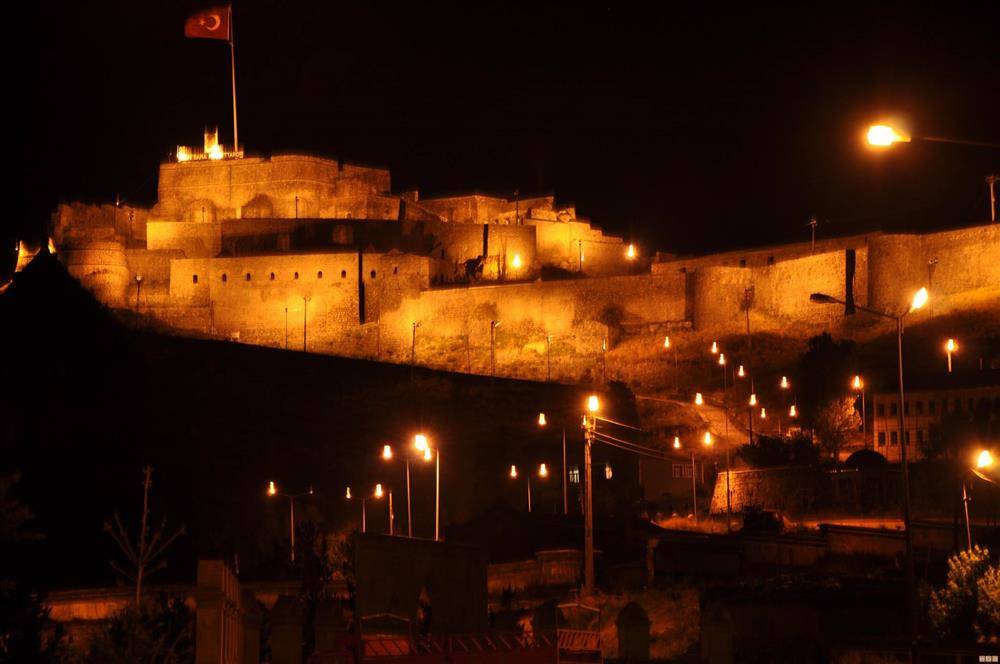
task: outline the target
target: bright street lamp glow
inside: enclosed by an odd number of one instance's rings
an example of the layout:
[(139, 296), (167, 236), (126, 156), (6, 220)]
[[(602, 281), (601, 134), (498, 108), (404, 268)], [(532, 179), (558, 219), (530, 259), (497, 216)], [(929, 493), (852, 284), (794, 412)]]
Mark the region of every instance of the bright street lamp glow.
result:
[(994, 464), (994, 460), (990, 451), (988, 450), (983, 450), (978, 454), (976, 462), (977, 468), (983, 469), (992, 467)]
[(626, 256), (628, 260), (633, 260), (636, 258), (637, 254), (634, 244), (629, 244), (627, 248)]
[(663, 347), (666, 349), (670, 349), (670, 338), (669, 336), (665, 336)]
[(761, 409), (760, 416), (761, 419), (766, 419), (767, 415), (766, 414), (766, 410), (763, 406)]
[(720, 353), (718, 363), (721, 367), (726, 365), (726, 361), (724, 353)]
[(539, 476), (543, 478), (547, 477), (549, 473), (547, 467), (545, 463), (541, 463), (540, 465), (539, 472)]
[(374, 495), (375, 498), (382, 498), (384, 494), (383, 489), (381, 483), (377, 483), (375, 488)]
[(958, 346), (954, 339), (949, 338), (946, 343), (946, 350), (949, 354), (955, 352), (958, 348)]
[(277, 494), (276, 486), (274, 481), (269, 481), (267, 492), (267, 496), (273, 496)]
[(423, 452), (429, 449), (427, 438), (423, 433), (417, 433), (414, 438), (414, 446), (417, 451)]
[(346, 492), (345, 497), (347, 500), (351, 500), (352, 498), (351, 490), (349, 486), (346, 488)]
[(538, 425), (543, 427), (547, 425), (547, 421), (546, 418), (545, 413), (539, 413), (538, 420)]
[(788, 389), (789, 387), (789, 382), (786, 376), (782, 376), (780, 383), (780, 387), (783, 389)]
[(517, 478), (517, 470), (515, 465), (511, 465), (509, 474), (510, 478), (515, 479)]
[(711, 432), (706, 431), (704, 435), (703, 441), (705, 445), (711, 445), (713, 441), (712, 437), (710, 433)]
[(870, 145), (880, 147), (887, 147), (898, 142), (910, 142), (910, 137), (899, 134), (894, 128), (887, 125), (871, 125), (868, 130), (866, 136), (867, 141)]
[(429, 447), (428, 447), (424, 449), (423, 454), (423, 460), (426, 462), (431, 460), (432, 458), (432, 453)]
[(694, 400), (695, 405), (703, 405), (703, 398), (702, 393), (698, 392), (695, 396), (695, 402)]
[(678, 435), (674, 437), (673, 445), (674, 449), (680, 449), (681, 445)]
[(744, 366), (740, 364), (738, 370), (737, 375), (740, 377), (745, 377), (745, 373)]
[(595, 413), (599, 411), (600, 407), (600, 403), (598, 397), (595, 395), (589, 395), (587, 402), (587, 408), (589, 412)]
[(789, 412), (789, 416), (793, 418), (797, 418), (797, 409), (795, 405), (794, 404), (790, 406)]
[(928, 292), (926, 288), (922, 287), (914, 295), (910, 311), (913, 311), (921, 308), (928, 302)]
[(757, 398), (755, 392), (750, 395), (749, 401), (749, 405), (752, 406), (756, 406), (757, 404)]
[(518, 269), (522, 266), (522, 262), (521, 258), (519, 254), (515, 254), (512, 260), (512, 266), (514, 269)]
[(387, 444), (383, 446), (382, 455), (381, 455), (384, 460), (391, 460), (393, 456), (392, 449), (390, 445)]
[(710, 351), (713, 355), (718, 353), (718, 347), (717, 342), (713, 341), (711, 347)]
[(852, 384), (852, 388), (855, 390), (860, 390), (864, 388), (864, 383), (860, 375), (855, 375)]

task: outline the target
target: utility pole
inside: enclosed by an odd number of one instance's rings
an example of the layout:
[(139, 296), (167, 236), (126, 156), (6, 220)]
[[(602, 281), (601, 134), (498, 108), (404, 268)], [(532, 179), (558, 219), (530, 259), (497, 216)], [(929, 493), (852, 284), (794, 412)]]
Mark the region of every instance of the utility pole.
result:
[(546, 365), (547, 369), (546, 378), (547, 382), (551, 382), (551, 335), (546, 335)]
[(808, 224), (811, 230), (811, 253), (814, 254), (815, 252), (815, 241), (816, 229), (818, 222), (814, 215), (810, 220)]
[(562, 429), (562, 484), (564, 508), (564, 515), (568, 515), (568, 504), (567, 481), (566, 454), (566, 432), (565, 425)]
[(490, 354), (491, 377), (495, 377), (495, 330), (502, 322), (498, 320), (491, 320), (490, 327), (490, 343), (491, 347)]
[(997, 209), (996, 186), (998, 175), (992, 174), (986, 177), (986, 182), (989, 189), (990, 211), (990, 221), (994, 223), (998, 221)]
[(698, 520), (697, 500), (696, 487), (696, 478), (697, 474), (696, 472), (694, 448), (692, 446), (691, 455), (692, 479), (692, 490), (693, 512), (696, 523)]
[(142, 275), (138, 274), (135, 277), (136, 287), (137, 285), (136, 294), (136, 300), (135, 311), (137, 315), (139, 311), (140, 301), (140, 296), (141, 286), (143, 279)]
[(415, 354), (415, 342), (416, 330), (422, 323), (418, 321), (412, 322), (411, 339), (411, 360), (410, 365), (411, 369), (410, 374), (410, 378), (411, 386), (414, 380)]
[(285, 350), (288, 350), (288, 309), (287, 305), (284, 309), (285, 317), (284, 342), (284, 346)]
[(585, 494), (584, 498), (585, 524), (584, 578), (584, 595), (592, 595), (594, 590), (594, 554), (593, 521), (592, 480), (592, 455), (591, 451), (596, 420), (594, 415), (585, 416), (584, 470), (585, 474)]

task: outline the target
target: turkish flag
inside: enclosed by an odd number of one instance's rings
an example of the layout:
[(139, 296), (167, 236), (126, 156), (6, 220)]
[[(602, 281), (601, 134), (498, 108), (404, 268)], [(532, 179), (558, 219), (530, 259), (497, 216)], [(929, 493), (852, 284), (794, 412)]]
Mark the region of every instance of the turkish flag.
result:
[(200, 38), (226, 40), (230, 40), (231, 14), (231, 6), (227, 5), (201, 11), (187, 18), (184, 29), (185, 36), (189, 38)]

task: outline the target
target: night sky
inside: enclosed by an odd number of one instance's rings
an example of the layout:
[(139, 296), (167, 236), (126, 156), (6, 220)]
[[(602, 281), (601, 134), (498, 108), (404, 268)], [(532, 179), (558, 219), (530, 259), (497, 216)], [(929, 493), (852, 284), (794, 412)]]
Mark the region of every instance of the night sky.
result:
[[(240, 137), (249, 151), (305, 150), (392, 169), (394, 190), (419, 187), (425, 195), (477, 190), (507, 194), (553, 193), (601, 226), (651, 249), (690, 252), (808, 238), (807, 219), (818, 215), (821, 236), (878, 228), (917, 229), (983, 222), (988, 213), (984, 175), (1000, 169), (1000, 150), (916, 143), (873, 155), (859, 141), (867, 122), (887, 116), (902, 118), (914, 133), (1000, 142), (1000, 41), (988, 3), (952, 3), (931, 10), (905, 3), (780, 6), (660, 3), (397, 2), (238, 0), (235, 9)], [(13, 169), (24, 180), (16, 188), (17, 214), (6, 214), (2, 236), (44, 233), (49, 214), (59, 200), (154, 202), (157, 163), (179, 144), (198, 144), (204, 124), (218, 124), (225, 143), (232, 142), (228, 49), (224, 42), (183, 39), (183, 20), (195, 2), (36, 2), (18, 9), (17, 25), (34, 26), (12, 56), (8, 106), (24, 116), (8, 126), (23, 154)]]

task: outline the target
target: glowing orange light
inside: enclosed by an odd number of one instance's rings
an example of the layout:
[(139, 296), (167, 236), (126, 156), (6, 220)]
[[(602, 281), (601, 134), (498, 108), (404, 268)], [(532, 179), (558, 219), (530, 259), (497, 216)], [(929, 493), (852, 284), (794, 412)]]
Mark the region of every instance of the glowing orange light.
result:
[(718, 363), (719, 365), (724, 366), (726, 365), (726, 361), (724, 353), (720, 353)]
[(186, 146), (178, 146), (176, 150), (176, 160), (179, 162), (184, 162), (192, 160), (192, 156), (190, 148)]
[(383, 488), (381, 484), (382, 483), (378, 483), (375, 488), (374, 495), (375, 498), (382, 498), (384, 494)]
[(423, 460), (426, 461), (430, 461), (432, 458), (432, 453), (429, 447), (424, 449), (423, 454)]
[(540, 465), (539, 472), (539, 476), (543, 478), (547, 477), (549, 473), (549, 472), (545, 463), (541, 463)]
[(710, 351), (713, 355), (719, 352), (717, 342), (713, 341), (711, 347)]
[(605, 463), (604, 473), (605, 479), (611, 480), (613, 476), (613, 471), (612, 467), (609, 463)]
[(670, 349), (670, 338), (669, 336), (665, 336), (663, 347), (666, 349)]
[(856, 375), (853, 380), (852, 384), (852, 388), (856, 390), (861, 390), (864, 386), (864, 382), (860, 376), (861, 375)]
[(958, 345), (953, 338), (949, 338), (946, 343), (946, 351), (949, 353), (954, 353), (958, 349)]
[(224, 154), (222, 149), (220, 145), (215, 144), (210, 147), (208, 153), (209, 159), (214, 160), (219, 160), (223, 159)]
[(423, 433), (419, 433), (414, 436), (414, 446), (417, 451), (421, 452), (426, 451), (429, 447), (427, 438)]
[(754, 393), (750, 395), (749, 401), (749, 405), (752, 406), (756, 406), (757, 404), (757, 398), (755, 393)]
[(674, 449), (679, 449), (681, 448), (681, 444), (678, 436), (674, 437), (673, 445)]
[(346, 494), (345, 496), (347, 500), (351, 500), (352, 498), (351, 490), (349, 486), (346, 489)]
[(627, 248), (626, 256), (629, 260), (633, 260), (636, 258), (637, 254), (634, 244), (629, 244)]
[(745, 377), (745, 373), (744, 366), (740, 364), (738, 370), (737, 375), (740, 377)]
[(697, 392), (695, 396), (695, 402), (694, 400), (695, 405), (703, 405), (703, 398), (702, 393), (698, 392)]
[(766, 419), (767, 415), (766, 414), (766, 409), (762, 407), (760, 413), (760, 418), (762, 419)]
[(388, 460), (392, 459), (393, 455), (392, 449), (390, 445), (387, 444), (383, 446), (382, 457), (384, 460)]
[(511, 465), (509, 473), (510, 478), (515, 479), (516, 479), (518, 475), (517, 470), (515, 465)]
[(789, 385), (789, 382), (786, 376), (782, 376), (780, 383), (780, 387), (783, 389), (788, 389)]
[(545, 413), (539, 413), (538, 420), (538, 425), (541, 426), (546, 426), (547, 424)]
[(914, 295), (911, 306), (910, 311), (913, 311), (922, 308), (927, 302), (929, 298), (929, 295), (926, 287), (922, 287)]
[(983, 450), (978, 454), (976, 464), (978, 468), (991, 468), (994, 464), (994, 458), (989, 450)]
[(267, 496), (273, 496), (277, 494), (276, 486), (274, 481), (269, 481), (267, 492)]
[(515, 254), (512, 260), (511, 264), (514, 269), (518, 269), (522, 267), (522, 262), (521, 258), (519, 254)]
[(893, 127), (886, 125), (871, 125), (868, 130), (866, 136), (867, 141), (870, 145), (878, 147), (887, 147), (898, 142), (910, 142), (910, 137), (902, 135), (896, 131)]
[(789, 412), (789, 416), (793, 418), (797, 417), (797, 409), (795, 405), (794, 404), (790, 406)]
[(55, 255), (56, 253), (56, 249), (53, 241), (51, 237), (49, 237), (47, 243), (47, 247), (48, 251), (51, 255)]
[(600, 403), (598, 397), (595, 395), (589, 395), (587, 403), (587, 410), (593, 413), (599, 411), (600, 407)]
[(712, 437), (710, 433), (711, 432), (706, 431), (704, 435), (703, 441), (705, 445), (711, 445), (713, 441)]

